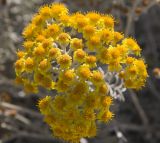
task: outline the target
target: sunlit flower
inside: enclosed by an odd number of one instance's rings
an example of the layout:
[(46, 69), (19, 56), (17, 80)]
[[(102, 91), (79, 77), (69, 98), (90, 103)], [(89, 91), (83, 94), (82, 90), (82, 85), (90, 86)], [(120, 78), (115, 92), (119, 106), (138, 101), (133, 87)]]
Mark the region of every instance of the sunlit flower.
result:
[[(23, 45), (24, 49), (17, 52), (18, 59), (15, 63), (16, 83), (24, 85), (24, 90), (28, 93), (32, 92), (37, 93), (42, 88), (49, 92), (47, 93), (56, 93), (56, 96), (46, 96), (38, 101), (38, 106), (40, 111), (44, 116), (44, 120), (50, 127), (54, 134), (54, 136), (65, 141), (75, 143), (79, 142), (82, 137), (94, 137), (97, 133), (97, 121), (100, 121), (108, 123), (114, 116), (110, 108), (112, 105), (114, 98), (120, 98), (120, 94), (124, 92), (124, 88), (141, 89), (145, 84), (148, 75), (146, 70), (147, 66), (141, 56), (141, 49), (137, 42), (132, 38), (125, 38), (123, 34), (114, 30), (115, 19), (110, 15), (101, 14), (95, 11), (84, 13), (78, 12), (70, 14), (66, 6), (60, 3), (52, 3), (54, 4), (42, 6), (38, 13), (34, 15), (30, 23), (23, 31), (24, 41)], [(115, 81), (117, 85), (113, 85)]]

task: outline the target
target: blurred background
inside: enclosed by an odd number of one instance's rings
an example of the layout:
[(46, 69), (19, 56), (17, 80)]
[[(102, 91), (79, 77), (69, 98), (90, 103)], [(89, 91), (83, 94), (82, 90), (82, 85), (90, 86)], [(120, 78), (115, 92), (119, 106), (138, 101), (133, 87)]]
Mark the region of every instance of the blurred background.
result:
[(108, 124), (98, 124), (98, 136), (92, 139), (81, 140), (82, 143), (126, 143), (124, 142), (133, 143), (160, 143), (160, 0), (0, 0), (0, 143), (61, 143), (63, 142), (53, 138), (47, 125), (43, 122), (43, 118), (39, 112), (36, 105), (38, 99), (42, 96), (33, 94), (29, 95), (25, 94), (22, 87), (17, 86), (14, 81), (15, 77), (14, 67), (14, 63), (16, 59), (16, 53), (17, 49), (22, 49), (23, 38), (21, 34), (23, 29), (31, 19), (33, 15), (41, 5), (48, 4), (54, 2), (61, 2), (65, 3), (71, 12), (80, 11), (85, 12), (94, 10), (99, 12), (112, 14), (116, 19), (116, 23), (115, 27), (117, 31), (123, 31), (125, 35), (134, 37), (141, 46), (143, 50), (142, 54), (148, 66), (149, 77), (147, 80), (146, 87), (139, 91), (134, 91), (128, 90), (125, 94), (125, 102), (119, 101), (116, 102), (113, 109), (116, 115), (113, 121)]

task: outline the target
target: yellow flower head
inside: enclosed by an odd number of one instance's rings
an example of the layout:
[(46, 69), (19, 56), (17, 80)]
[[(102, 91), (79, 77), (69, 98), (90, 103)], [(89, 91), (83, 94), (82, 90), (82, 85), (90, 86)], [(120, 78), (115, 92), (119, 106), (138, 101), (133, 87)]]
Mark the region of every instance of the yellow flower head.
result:
[(91, 37), (90, 38), (87, 42), (88, 49), (92, 51), (93, 51), (97, 48), (100, 48), (101, 46), (101, 41), (99, 40), (101, 40), (99, 36), (100, 35), (95, 35)]
[(128, 65), (133, 63), (135, 59), (136, 58), (131, 57), (127, 57), (126, 60), (126, 62)]
[(34, 78), (35, 82), (40, 83), (42, 83), (44, 78), (44, 76), (41, 72), (40, 74), (40, 71), (38, 71), (34, 74)]
[(36, 26), (34, 24), (30, 24), (24, 29), (23, 34), (24, 38), (28, 39), (27, 38), (29, 39), (34, 37), (35, 35), (36, 30)]
[(55, 98), (53, 102), (53, 106), (52, 104), (54, 110), (57, 111), (62, 111), (66, 105), (65, 97), (63, 96), (55, 96)]
[(106, 16), (102, 17), (102, 19), (106, 28), (114, 28), (114, 22), (115, 22), (114, 18), (110, 15), (104, 15)]
[(77, 81), (79, 82), (75, 82), (72, 90), (70, 91), (74, 94), (77, 94), (79, 96), (80, 95), (87, 94), (89, 86), (88, 88), (88, 86), (85, 82), (81, 81)]
[(71, 48), (73, 48), (74, 50), (78, 49), (82, 49), (83, 47), (82, 39), (74, 38), (71, 40), (71, 44), (70, 42), (71, 46), (70, 44)]
[(58, 37), (58, 42), (63, 45), (68, 45), (70, 41), (70, 35), (66, 33), (61, 33)]
[(85, 120), (93, 120), (93, 122), (96, 118), (94, 111), (90, 110), (85, 110), (83, 114), (84, 115), (82, 115)]
[(51, 104), (50, 106), (52, 100), (51, 96), (47, 96), (44, 98), (39, 100), (38, 105), (39, 108), (42, 113), (45, 114), (50, 110), (51, 110), (51, 106), (50, 108)]
[(24, 90), (28, 93), (32, 92), (35, 93), (39, 92), (42, 87), (46, 92), (57, 93), (57, 95), (47, 96), (42, 99), (38, 102), (38, 106), (44, 117), (45, 122), (50, 126), (54, 136), (67, 142), (78, 143), (81, 138), (97, 136), (97, 126), (96, 121), (108, 122), (115, 116), (110, 110), (114, 98), (120, 98), (119, 94), (124, 93), (124, 88), (141, 89), (145, 84), (148, 75), (146, 70), (147, 66), (144, 61), (140, 56), (142, 50), (134, 38), (125, 38), (121, 32), (117, 32), (114, 28), (115, 19), (110, 15), (101, 14), (95, 11), (84, 13), (78, 12), (70, 14), (69, 11), (65, 5), (60, 3), (52, 3), (54, 4), (42, 6), (39, 10), (38, 13), (34, 15), (30, 23), (25, 28), (23, 32), (24, 40), (24, 49), (18, 50), (17, 55), (18, 59), (15, 63), (16, 83), (24, 85)]
[(19, 72), (23, 72), (24, 68), (24, 61), (26, 60), (22, 59), (20, 59), (16, 61), (15, 65), (15, 69), (18, 75)]
[(28, 57), (25, 61), (25, 70), (28, 72), (32, 72), (34, 68), (34, 62), (32, 58)]
[(37, 93), (38, 92), (37, 85), (31, 81), (26, 79), (24, 81), (24, 89), (26, 93)]
[(102, 48), (104, 49), (100, 49), (98, 52), (97, 56), (100, 62), (104, 64), (107, 64), (109, 61), (110, 56), (107, 48)]
[(59, 78), (63, 79), (64, 82), (68, 83), (73, 82), (73, 81), (75, 77), (75, 75), (74, 70), (66, 70), (62, 73), (63, 74), (59, 76), (62, 76)]
[(61, 21), (63, 26), (70, 26), (71, 25), (71, 21), (70, 16), (66, 14), (67, 15), (61, 15), (60, 17), (60, 21)]
[(66, 120), (77, 120), (75, 119), (80, 118), (80, 114), (78, 109), (71, 107), (70, 107), (66, 109), (68, 111), (64, 113), (65, 115)]
[(63, 80), (59, 79), (57, 83), (56, 82), (56, 87), (55, 87), (58, 92), (64, 92), (68, 90), (68, 85), (69, 87), (68, 83), (67, 83)]
[(47, 75), (43, 76), (42, 75), (42, 79), (40, 85), (45, 88), (49, 90), (51, 90), (55, 88), (55, 82), (52, 81), (52, 77)]
[(58, 18), (62, 15), (64, 15), (68, 13), (68, 10), (64, 4), (59, 3), (55, 3), (51, 5), (51, 13), (52, 17), (57, 19)]
[(40, 45), (36, 47), (33, 52), (36, 58), (37, 57), (38, 58), (44, 56), (45, 52), (45, 49), (41, 46), (43, 45)]
[(49, 18), (51, 15), (51, 8), (47, 6), (44, 6), (40, 8), (39, 11), (40, 14), (43, 19)]
[(110, 42), (113, 40), (113, 32), (108, 29), (104, 29), (101, 33), (103, 41), (108, 44)]
[(108, 108), (112, 103), (113, 99), (109, 96), (102, 96), (102, 100), (101, 98), (102, 102), (102, 105), (105, 109), (107, 107)]
[(35, 15), (32, 20), (32, 23), (37, 26), (43, 25), (44, 24), (44, 20), (42, 16), (40, 15)]
[(42, 45), (44, 49), (48, 49), (48, 48), (52, 47), (52, 42), (51, 38), (49, 39), (43, 39), (42, 44)]
[(38, 35), (36, 38), (37, 43), (38, 42), (42, 42), (44, 39), (45, 41), (45, 39), (44, 35)]
[(49, 37), (50, 36), (56, 38), (58, 35), (60, 31), (60, 27), (56, 24), (52, 24), (47, 27), (45, 36)]
[(139, 56), (141, 52), (141, 50), (139, 46), (136, 41), (137, 40), (135, 40), (132, 38), (127, 38), (123, 40), (123, 44), (133, 52), (134, 54)]
[(91, 67), (95, 67), (96, 65), (96, 61), (97, 61), (96, 57), (92, 55), (88, 55), (86, 58), (86, 64), (87, 64)]
[(101, 119), (102, 121), (107, 122), (111, 120), (114, 116), (114, 114), (113, 113), (109, 111), (105, 111), (102, 116)]
[(124, 37), (124, 36), (122, 33), (118, 32), (114, 32), (114, 42), (116, 43), (123, 39)]
[(23, 44), (26, 51), (28, 51), (32, 49), (34, 45), (34, 43), (35, 42), (31, 41), (27, 40), (29, 41), (25, 41)]
[(97, 90), (98, 94), (103, 95), (107, 95), (107, 94), (109, 90), (107, 85), (105, 84), (107, 83), (102, 83), (98, 85)]
[(88, 25), (88, 19), (84, 16), (81, 14), (76, 14), (78, 15), (73, 15), (73, 20), (76, 20), (71, 22), (73, 23), (75, 29), (76, 29), (80, 32), (82, 32), (83, 28), (87, 25)]
[(57, 61), (61, 68), (69, 68), (71, 65), (71, 57), (67, 54), (63, 54), (65, 55), (60, 55), (57, 59)]
[(50, 68), (50, 65), (48, 60), (46, 59), (42, 60), (39, 64), (39, 67), (40, 71), (45, 71)]
[(96, 12), (88, 12), (86, 15), (87, 18), (89, 18), (90, 22), (94, 24), (96, 24), (101, 17), (101, 15)]
[(94, 26), (90, 25), (86, 25), (83, 29), (83, 31), (84, 37), (88, 39), (89, 37), (93, 36), (96, 30)]
[(92, 75), (91, 79), (92, 78), (93, 83), (98, 84), (102, 82), (103, 80), (103, 74), (99, 71), (93, 71)]
[(87, 97), (86, 95), (85, 105), (87, 109), (94, 109), (92, 108), (97, 109), (100, 107), (100, 97), (98, 95), (90, 93), (90, 95), (89, 93)]
[(56, 48), (55, 49), (54, 47), (50, 49), (49, 52), (49, 58), (54, 59), (58, 58), (61, 54), (60, 49)]
[(84, 62), (85, 60), (86, 55), (85, 51), (81, 50), (83, 49), (79, 49), (75, 51), (73, 57), (74, 55), (74, 60), (80, 62)]
[(91, 72), (88, 65), (84, 64), (83, 65), (79, 67), (78, 72), (79, 76), (81, 79), (85, 79), (85, 80), (90, 78), (92, 73)]
[(17, 56), (19, 59), (24, 57), (25, 53), (22, 51), (18, 51), (17, 54)]

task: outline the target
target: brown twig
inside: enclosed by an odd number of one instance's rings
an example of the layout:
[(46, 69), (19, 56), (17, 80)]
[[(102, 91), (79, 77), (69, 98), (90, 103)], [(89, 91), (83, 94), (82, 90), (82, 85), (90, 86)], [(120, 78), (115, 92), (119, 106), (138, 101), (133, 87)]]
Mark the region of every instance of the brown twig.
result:
[(127, 36), (131, 33), (130, 32), (133, 22), (135, 14), (135, 11), (137, 7), (141, 1), (142, 0), (136, 0), (133, 5), (129, 13), (128, 14), (127, 21), (127, 25), (125, 31), (125, 36)]
[(3, 143), (6, 143), (11, 142), (16, 139), (21, 139), (19, 138), (23, 139), (21, 138), (27, 138), (31, 140), (35, 139), (41, 141), (47, 141), (45, 142), (50, 141), (54, 143), (55, 142), (56, 143), (60, 143), (58, 140), (53, 138), (52, 136), (46, 135), (37, 134), (33, 133), (23, 132), (19, 132), (19, 133), (12, 135), (9, 139), (8, 137), (1, 140)]
[(152, 0), (149, 4), (148, 6), (143, 9), (142, 13), (144, 13), (148, 12), (148, 10), (160, 2), (160, 0)]
[(134, 94), (136, 93), (131, 90), (129, 90), (129, 93), (131, 94), (129, 94), (132, 100), (133, 104), (134, 104), (139, 115), (141, 119), (143, 124), (148, 126), (149, 122), (147, 117), (142, 107), (141, 106), (136, 94)]
[(10, 103), (4, 102), (0, 102), (0, 106), (13, 109), (17, 110), (17, 111), (25, 113), (33, 116), (38, 118), (42, 118), (42, 115), (39, 113), (30, 109), (26, 108), (16, 105), (14, 105)]
[(152, 135), (151, 128), (150, 127), (148, 118), (139, 101), (136, 94), (131, 90), (129, 90), (129, 93), (131, 94), (129, 94), (131, 98), (133, 103), (135, 106), (138, 113), (140, 117), (144, 127), (146, 130), (145, 129), (146, 133), (146, 138), (150, 139)]

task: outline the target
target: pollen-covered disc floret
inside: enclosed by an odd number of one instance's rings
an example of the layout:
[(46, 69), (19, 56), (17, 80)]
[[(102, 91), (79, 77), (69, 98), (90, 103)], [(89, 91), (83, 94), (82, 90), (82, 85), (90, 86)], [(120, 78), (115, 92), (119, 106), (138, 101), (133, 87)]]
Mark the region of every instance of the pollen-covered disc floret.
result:
[(114, 84), (112, 84), (111, 75), (121, 80), (122, 86), (123, 87), (135, 89), (139, 89), (144, 85), (147, 76), (146, 65), (141, 57), (141, 49), (134, 38), (125, 38), (122, 33), (114, 31), (114, 18), (110, 15), (100, 14), (94, 11), (84, 14), (79, 12), (70, 14), (64, 4), (57, 3), (40, 8), (39, 12), (35, 15), (30, 23), (23, 31), (24, 40), (24, 49), (17, 52), (18, 59), (15, 63), (16, 79), (17, 83), (24, 85), (26, 92), (38, 92), (40, 86), (47, 90), (53, 90), (57, 91), (57, 96), (47, 96), (39, 101), (38, 105), (42, 114), (44, 115), (46, 121), (50, 126), (53, 131), (54, 136), (67, 141), (75, 142), (79, 142), (80, 138), (85, 137), (94, 137), (97, 133), (96, 121), (109, 122), (112, 118), (114, 116), (110, 109), (112, 102), (113, 90), (119, 89), (116, 92), (121, 92), (118, 87), (114, 89)]

